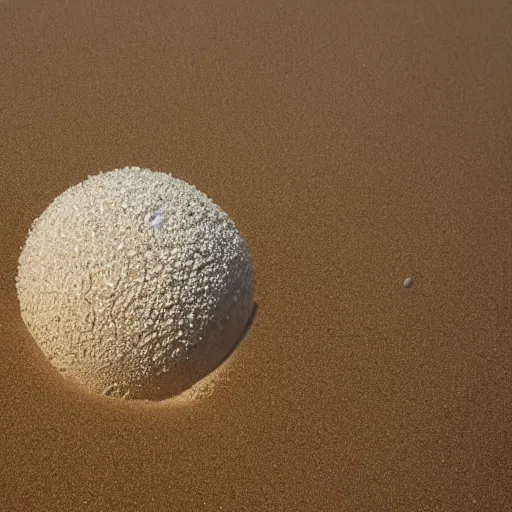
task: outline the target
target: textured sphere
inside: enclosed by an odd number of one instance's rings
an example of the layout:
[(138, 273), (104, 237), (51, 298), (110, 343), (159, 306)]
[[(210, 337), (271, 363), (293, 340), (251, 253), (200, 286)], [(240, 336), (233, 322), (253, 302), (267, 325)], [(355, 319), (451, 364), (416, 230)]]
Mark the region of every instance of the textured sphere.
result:
[(236, 345), (249, 321), (253, 306), (254, 272), (246, 244), (227, 214), (196, 188), (168, 174), (135, 167), (127, 167), (91, 177), (61, 194), (33, 224), (19, 260), (17, 288), (23, 320), (37, 343), (50, 361), (64, 374), (95, 392), (128, 398), (161, 399), (180, 393), (215, 369)]

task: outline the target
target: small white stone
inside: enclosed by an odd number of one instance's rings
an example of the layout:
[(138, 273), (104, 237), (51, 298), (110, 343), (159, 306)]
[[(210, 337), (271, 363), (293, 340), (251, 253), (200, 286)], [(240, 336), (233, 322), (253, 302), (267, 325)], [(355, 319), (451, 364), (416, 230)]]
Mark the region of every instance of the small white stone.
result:
[(403, 284), (404, 288), (408, 289), (412, 287), (415, 281), (415, 277), (409, 277), (405, 279)]

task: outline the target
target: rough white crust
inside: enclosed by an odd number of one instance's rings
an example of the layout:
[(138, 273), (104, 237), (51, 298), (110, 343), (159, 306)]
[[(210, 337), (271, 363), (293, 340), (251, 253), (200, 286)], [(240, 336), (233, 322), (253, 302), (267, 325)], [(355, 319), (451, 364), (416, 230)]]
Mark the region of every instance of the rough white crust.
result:
[(192, 186), (168, 174), (135, 167), (127, 167), (91, 177), (61, 194), (33, 224), (19, 260), (17, 287), (22, 316), (31, 334), (50, 361), (63, 373), (96, 392), (131, 398), (160, 399), (179, 393), (213, 370), (236, 344), (249, 319), (253, 305), (254, 272), (246, 244), (228, 216), (205, 195)]

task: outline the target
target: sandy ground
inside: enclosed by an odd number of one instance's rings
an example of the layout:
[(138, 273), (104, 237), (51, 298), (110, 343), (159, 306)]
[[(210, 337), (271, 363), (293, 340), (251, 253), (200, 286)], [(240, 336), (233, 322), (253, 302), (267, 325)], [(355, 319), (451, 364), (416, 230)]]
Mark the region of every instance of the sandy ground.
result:
[[(0, 511), (70, 511), (509, 511), (512, 500), (512, 314), (511, 27), (512, 14), (509, 1), (291, 1), (103, 1), (0, 2), (0, 210)], [(38, 351), (21, 321), (14, 285), (18, 256), (30, 224), (55, 196), (92, 173), (133, 164), (168, 171), (200, 188), (231, 214), (250, 246), (257, 274), (257, 316), (247, 338), (222, 369), (209, 394), (188, 403), (173, 400), (150, 406), (88, 395), (63, 380)], [(409, 275), (418, 277), (413, 287), (405, 290), (402, 283)]]

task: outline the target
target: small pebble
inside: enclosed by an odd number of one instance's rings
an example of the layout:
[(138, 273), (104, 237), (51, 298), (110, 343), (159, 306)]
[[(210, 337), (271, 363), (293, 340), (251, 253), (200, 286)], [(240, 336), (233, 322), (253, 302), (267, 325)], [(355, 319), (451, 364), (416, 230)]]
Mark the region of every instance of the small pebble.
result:
[(412, 287), (414, 283), (415, 279), (415, 277), (409, 277), (405, 279), (403, 284), (404, 288), (408, 289)]

